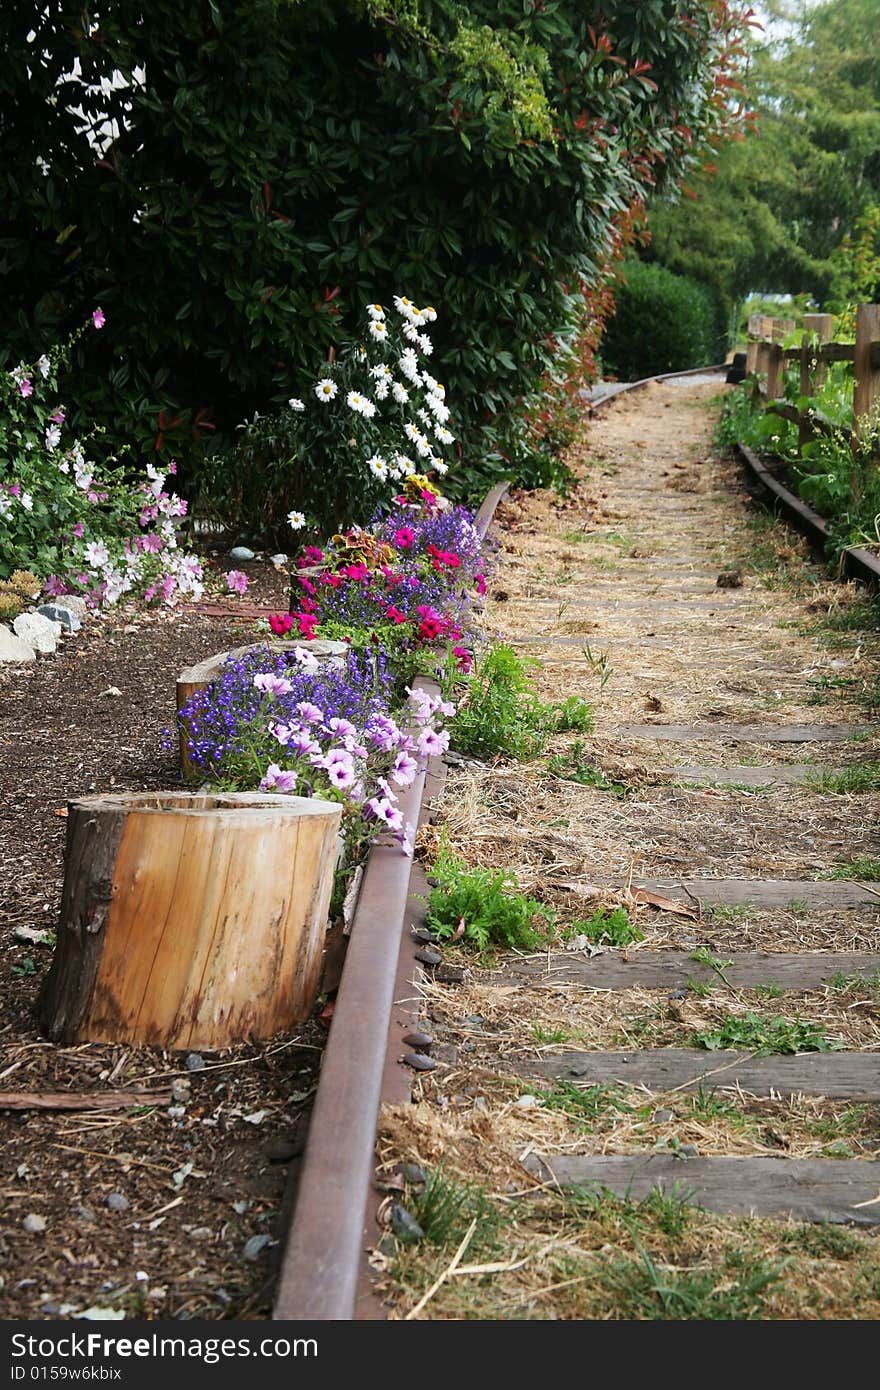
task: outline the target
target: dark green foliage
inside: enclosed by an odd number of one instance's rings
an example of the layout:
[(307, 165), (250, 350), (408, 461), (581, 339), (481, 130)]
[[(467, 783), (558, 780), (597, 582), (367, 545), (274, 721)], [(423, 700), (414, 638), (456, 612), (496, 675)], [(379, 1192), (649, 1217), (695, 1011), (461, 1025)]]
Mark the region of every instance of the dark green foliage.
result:
[(674, 274), (661, 266), (637, 261), (626, 262), (621, 282), (616, 292), (616, 310), (607, 327), (602, 352), (606, 371), (622, 380), (630, 381), (653, 375), (705, 365), (723, 360), (726, 343), (723, 328), (719, 329), (717, 309), (708, 288), (689, 277)]
[(427, 926), (442, 940), (450, 939), (463, 928), (459, 938), (463, 944), (471, 944), (481, 951), (494, 946), (530, 950), (545, 947), (555, 927), (555, 917), (552, 909), (520, 893), (516, 880), (509, 872), (501, 869), (468, 868), (459, 860), (444, 852), (435, 864), (432, 875), (437, 881), (428, 898)]
[(1, 9), (0, 248), (8, 361), (32, 358), (100, 303), (107, 315), (99, 362), (80, 360), (70, 384), (71, 426), (87, 418), (108, 427), (107, 442), (178, 457), (185, 491), (205, 441), (229, 440), (236, 426), (304, 391), (343, 334), (352, 332), (364, 303), (404, 293), (441, 311), (434, 361), (462, 412), (455, 424), (462, 451), (457, 487), (477, 491), (490, 476), (512, 472), (528, 482), (553, 482), (561, 466), (528, 429), (520, 407), (550, 368), (562, 375), (586, 297), (601, 279), (629, 212), (653, 186), (668, 186), (697, 161), (706, 138), (732, 120), (717, 80), (736, 66), (737, 18), (717, 0), (477, 1), (464, 7), (452, 0), (290, 0), (150, 0), (111, 0), (90, 14), (80, 0), (20, 0)]

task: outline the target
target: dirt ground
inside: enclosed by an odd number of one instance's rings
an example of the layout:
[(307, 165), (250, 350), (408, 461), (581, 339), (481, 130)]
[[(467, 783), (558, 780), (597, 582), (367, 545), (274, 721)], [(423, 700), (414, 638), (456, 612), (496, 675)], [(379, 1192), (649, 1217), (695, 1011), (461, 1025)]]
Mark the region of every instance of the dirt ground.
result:
[[(869, 880), (858, 906), (811, 909), (798, 895), (798, 881), (875, 877), (878, 860), (878, 620), (861, 591), (814, 563), (798, 536), (754, 506), (740, 472), (713, 445), (719, 385), (660, 383), (618, 400), (589, 425), (571, 458), (579, 483), (564, 500), (548, 493), (512, 498), (498, 515), (502, 557), (486, 610), (487, 629), (538, 663), (534, 682), (543, 699), (585, 698), (596, 713), (594, 733), (556, 736), (543, 758), (521, 765), (465, 763), (452, 769), (438, 823), (422, 836), (428, 860), (441, 843), (469, 864), (512, 869), (524, 891), (552, 904), (563, 927), (601, 903), (625, 905), (642, 934), (624, 953), (676, 949), (723, 957), (738, 951), (875, 951), (880, 943), (880, 894)], [(875, 1159), (880, 1153), (880, 1107), (805, 1096), (767, 1100), (722, 1087), (690, 1095), (524, 1081), (515, 1071), (523, 1062), (576, 1050), (687, 1046), (756, 1015), (794, 1031), (809, 1024), (830, 1048), (880, 1051), (879, 974), (811, 990), (731, 989), (722, 977), (695, 990), (597, 989), (543, 979), (527, 988), (498, 976), (504, 953), (487, 967), (458, 947), (444, 947), (446, 961), (466, 966), (464, 983), (425, 985), (425, 1021), (441, 1065), (416, 1081), (416, 1106), (387, 1114), (382, 1150), (389, 1172), (403, 1160), (426, 1168), (427, 1187), (407, 1186), (406, 1198), (429, 1234), (421, 1245), (397, 1246), (382, 1266), (392, 1316), (437, 1318), (874, 1317), (880, 1310), (880, 1244), (874, 1236), (777, 1222), (650, 1212), (611, 1199), (599, 1204), (542, 1189), (523, 1165), (526, 1155), (656, 1152)], [(625, 892), (633, 877), (679, 883), (699, 879), (792, 880), (791, 899), (775, 908), (756, 899), (677, 913), (632, 903)], [(778, 729), (810, 725), (831, 736), (825, 741), (779, 742)], [(742, 1252), (750, 1269), (781, 1270), (750, 1303)], [(683, 724), (697, 732), (685, 741), (662, 737)], [(463, 1217), (480, 1211), (474, 1233)]]
[[(147, 1090), (163, 1097), (155, 1106), (85, 1114), (1, 1109), (3, 1221), (0, 1236), (0, 1319), (76, 1318), (92, 1308), (148, 1318), (260, 1318), (269, 1314), (277, 1222), (289, 1162), (303, 1141), (300, 1123), (312, 1096), (325, 1029), (311, 1021), (291, 1037), (190, 1056), (148, 1048), (51, 1045), (37, 1031), (33, 1008), (52, 948), (16, 941), (15, 928), (50, 932), (56, 926), (62, 884), (66, 802), (83, 794), (179, 786), (175, 756), (162, 748), (162, 731), (174, 723), (175, 680), (181, 668), (258, 636), (251, 621), (191, 610), (150, 614), (120, 610), (92, 619), (54, 655), (29, 666), (0, 666), (0, 986), (0, 1086), (14, 1092)], [(222, 595), (213, 608), (286, 607), (286, 579), (266, 563), (241, 564), (253, 580), (245, 602)]]

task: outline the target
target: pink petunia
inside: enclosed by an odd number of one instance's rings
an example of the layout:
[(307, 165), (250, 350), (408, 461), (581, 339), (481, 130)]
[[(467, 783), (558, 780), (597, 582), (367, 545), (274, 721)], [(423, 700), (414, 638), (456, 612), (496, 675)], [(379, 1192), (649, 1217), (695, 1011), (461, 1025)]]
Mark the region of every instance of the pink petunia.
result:
[(272, 763), (268, 768), (260, 784), (261, 790), (272, 790), (284, 793), (292, 792), (295, 788), (297, 780), (297, 774), (294, 770), (282, 769), (279, 765)]

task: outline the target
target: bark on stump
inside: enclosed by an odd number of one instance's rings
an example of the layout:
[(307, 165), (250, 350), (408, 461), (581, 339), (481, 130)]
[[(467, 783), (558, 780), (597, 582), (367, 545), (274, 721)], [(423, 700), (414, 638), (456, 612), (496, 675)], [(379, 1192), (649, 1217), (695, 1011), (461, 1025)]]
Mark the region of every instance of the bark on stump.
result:
[(236, 1041), (269, 1037), (307, 1018), (317, 996), (341, 810), (335, 803), (273, 794), (160, 792), (90, 797), (69, 803), (63, 899), (55, 954), (39, 1000), (40, 1021), (49, 1038), (67, 1044), (82, 1041), (146, 1043), (172, 1048), (220, 1048)]
[[(178, 677), (176, 687), (176, 700), (178, 715), (195, 695), (204, 692), (219, 679), (227, 662), (236, 660), (262, 648), (271, 654), (284, 653), (294, 662), (294, 649), (298, 647), (310, 652), (320, 660), (341, 659), (349, 650), (349, 645), (342, 642), (318, 639), (305, 639), (301, 641), (281, 640), (247, 645), (217, 654), (194, 666), (185, 668)], [(179, 718), (179, 763), (183, 780), (194, 780), (201, 775), (199, 768), (191, 762), (189, 743), (197, 731), (191, 721)]]

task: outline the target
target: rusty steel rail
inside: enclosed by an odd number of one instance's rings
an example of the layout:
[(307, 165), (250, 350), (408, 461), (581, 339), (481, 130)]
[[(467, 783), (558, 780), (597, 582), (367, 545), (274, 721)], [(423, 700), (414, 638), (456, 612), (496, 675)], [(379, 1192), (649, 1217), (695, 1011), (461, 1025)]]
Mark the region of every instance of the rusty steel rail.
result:
[[(413, 1004), (420, 969), (414, 957), (414, 943), (405, 927), (412, 912), (411, 859), (397, 847), (374, 846), (370, 852), (355, 914), (326, 1047), (302, 1165), (296, 1177), (293, 1215), (284, 1247), (272, 1316), (275, 1321), (345, 1320), (381, 1315), (363, 1287), (364, 1252), (378, 1237), (370, 1205), (378, 1115), (382, 1101), (403, 1102), (411, 1096), (412, 1077), (398, 1063), (401, 1036), (416, 1020), (419, 1005)], [(442, 783), (442, 760), (434, 759), (399, 799), (405, 822), (418, 823), (425, 812), (426, 790), (434, 797)], [(502, 481), (491, 490), (474, 518), (477, 531), (484, 538), (497, 506), (511, 484)], [(421, 677), (413, 684), (436, 695), (438, 686)]]
[[(735, 449), (739, 457), (762, 487), (772, 495), (785, 515), (808, 539), (815, 546), (823, 549), (833, 537), (828, 522), (776, 479), (772, 473), (750, 448), (738, 442)], [(874, 585), (880, 584), (880, 559), (862, 547), (848, 546), (841, 550), (842, 571), (849, 576)]]

